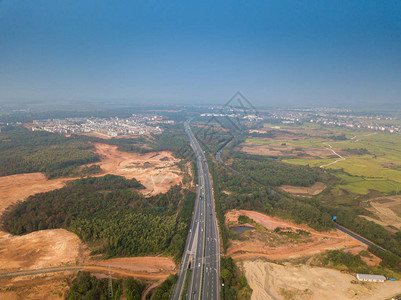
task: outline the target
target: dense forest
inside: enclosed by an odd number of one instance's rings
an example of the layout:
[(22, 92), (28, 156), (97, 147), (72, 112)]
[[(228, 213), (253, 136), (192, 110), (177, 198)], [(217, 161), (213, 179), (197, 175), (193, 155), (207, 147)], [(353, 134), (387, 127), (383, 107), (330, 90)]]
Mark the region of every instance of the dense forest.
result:
[[(77, 276), (71, 284), (69, 292), (67, 296), (67, 300), (75, 300), (88, 299), (86, 300), (110, 299), (108, 292), (108, 279), (98, 279), (94, 276), (91, 276), (89, 272), (83, 272), (79, 271)], [(125, 279), (113, 280), (113, 299), (117, 300), (122, 298), (129, 300), (140, 300), (145, 286), (141, 281), (130, 278)]]
[(316, 168), (311, 168), (307, 166), (297, 166), (283, 163), (263, 156), (251, 155), (240, 152), (235, 152), (233, 156), (234, 157), (234, 161), (231, 166), (235, 170), (243, 174), (244, 176), (251, 177), (255, 180), (259, 181), (263, 185), (272, 187), (284, 185), (303, 186), (310, 186), (319, 180), (323, 180), (327, 177), (322, 169)]
[(7, 210), (2, 217), (4, 229), (11, 233), (20, 235), (44, 229), (64, 228), (75, 233), (83, 240), (93, 246), (95, 253), (103, 253), (109, 257), (118, 256), (154, 254), (165, 252), (177, 258), (181, 256), (186, 237), (186, 231), (190, 220), (194, 197), (194, 193), (184, 190), (179, 186), (172, 187), (167, 193), (146, 198), (136, 191), (143, 186), (135, 179), (129, 180), (119, 176), (107, 175), (103, 177), (79, 179), (69, 183), (64, 188), (31, 196), (25, 201)]
[(171, 299), (171, 296), (173, 291), (174, 285), (177, 279), (177, 275), (175, 273), (174, 275), (170, 275), (162, 284), (154, 289), (149, 299), (152, 300), (167, 300)]
[(71, 176), (87, 175), (87, 172), (93, 173), (101, 171), (95, 167), (90, 170), (85, 170), (85, 174), (80, 173), (77, 168), (82, 165), (99, 161), (99, 156), (89, 150), (94, 147), (79, 137), (73, 136), (68, 138), (63, 135), (37, 131), (33, 132), (21, 127), (17, 128), (9, 127), (3, 129), (0, 135), (0, 176), (12, 175), (21, 173), (42, 172), (49, 178)]
[[(227, 248), (228, 236), (228, 232), (224, 223), (224, 214), (231, 209), (245, 209), (258, 211), (290, 219), (298, 223), (305, 223), (318, 230), (324, 230), (334, 227), (330, 214), (324, 211), (319, 201), (312, 199), (293, 197), (278, 193), (271, 189), (270, 185), (265, 185), (260, 182), (265, 182), (263, 178), (258, 177), (251, 168), (245, 168), (250, 165), (258, 172), (259, 167), (253, 167), (258, 164), (252, 161), (248, 164), (243, 164), (244, 167), (238, 172), (234, 172), (227, 168), (210, 160), (209, 163), (214, 183), (214, 190), (216, 201), (216, 209), (220, 227), (224, 248)], [(279, 162), (274, 162), (274, 166), (282, 167)], [(283, 166), (282, 170), (291, 170)]]

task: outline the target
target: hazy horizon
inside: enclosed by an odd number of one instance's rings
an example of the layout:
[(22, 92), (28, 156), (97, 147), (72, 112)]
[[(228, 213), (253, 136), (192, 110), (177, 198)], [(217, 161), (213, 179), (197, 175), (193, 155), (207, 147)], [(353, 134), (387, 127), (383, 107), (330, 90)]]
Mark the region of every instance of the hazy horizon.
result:
[(0, 103), (54, 103), (181, 104), (224, 104), (236, 91), (240, 91), (257, 106), (281, 107), (286, 106), (377, 107), (384, 106), (393, 107), (401, 103), (401, 41), (399, 37), (401, 30), (401, 1), (330, 1), (269, 1), (214, 3), (139, 1), (102, 2), (96, 1), (75, 2), (55, 1), (0, 1)]

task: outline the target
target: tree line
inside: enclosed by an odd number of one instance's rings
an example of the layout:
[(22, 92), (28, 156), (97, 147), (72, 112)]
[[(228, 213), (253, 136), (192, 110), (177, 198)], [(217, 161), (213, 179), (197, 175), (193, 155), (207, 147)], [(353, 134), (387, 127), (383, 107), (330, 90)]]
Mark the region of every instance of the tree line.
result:
[(246, 277), (239, 271), (231, 257), (226, 258), (222, 256), (221, 261), (221, 271), (220, 278), (222, 285), (220, 293), (221, 299), (250, 299), (252, 294), (252, 290), (249, 286), (247, 282)]
[[(82, 175), (76, 170), (80, 166), (86, 164), (97, 162), (100, 160), (97, 154), (89, 151), (94, 147), (77, 136), (73, 136), (68, 138), (62, 135), (46, 132), (37, 131), (33, 132), (23, 128), (13, 128), (0, 133), (0, 176), (4, 176), (23, 173), (42, 172), (49, 178), (62, 177), (74, 175)], [(91, 173), (100, 171), (92, 168)]]

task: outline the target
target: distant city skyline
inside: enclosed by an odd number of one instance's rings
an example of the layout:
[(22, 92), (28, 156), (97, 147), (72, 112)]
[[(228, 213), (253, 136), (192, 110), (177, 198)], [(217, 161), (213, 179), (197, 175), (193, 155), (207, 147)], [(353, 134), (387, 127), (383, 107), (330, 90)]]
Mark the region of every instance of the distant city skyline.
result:
[(16, 1), (2, 0), (0, 6), (0, 103), (43, 102), (71, 103), (192, 104), (224, 104), (236, 91), (240, 91), (257, 106), (360, 106), (401, 105), (401, 1), (239, 1), (221, 2), (205, 1), (201, 3), (189, 1), (120, 1), (116, 2), (94, 1), (71, 2), (67, 1)]

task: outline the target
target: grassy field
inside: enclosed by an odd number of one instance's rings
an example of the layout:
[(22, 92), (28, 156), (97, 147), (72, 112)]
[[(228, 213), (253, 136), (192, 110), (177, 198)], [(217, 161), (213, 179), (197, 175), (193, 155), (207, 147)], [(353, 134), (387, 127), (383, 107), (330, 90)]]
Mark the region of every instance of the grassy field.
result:
[[(273, 138), (250, 138), (246, 140), (246, 144), (250, 146), (270, 146), (283, 145), (305, 149), (321, 149), (328, 148), (330, 144), (336, 152), (340, 152), (346, 159), (324, 167), (325, 169), (339, 170), (337, 177), (340, 179), (337, 187), (341, 188), (349, 192), (359, 194), (367, 194), (372, 190), (387, 194), (396, 193), (401, 187), (401, 136), (396, 134), (385, 133), (363, 130), (359, 130), (337, 127), (327, 127), (311, 123), (306, 123), (300, 126), (292, 125), (279, 126), (283, 134), (281, 138), (277, 131)], [(283, 157), (283, 161), (291, 164), (304, 165), (308, 165), (312, 167), (319, 167), (336, 161), (337, 159), (334, 154), (329, 157), (319, 157), (315, 156), (305, 157)], [(363, 155), (352, 154), (349, 149), (366, 149), (367, 153)], [(335, 140), (333, 137), (344, 134), (347, 140)], [(269, 131), (273, 125), (269, 124), (265, 124), (265, 129)], [(288, 140), (288, 131), (294, 134), (292, 138)]]

